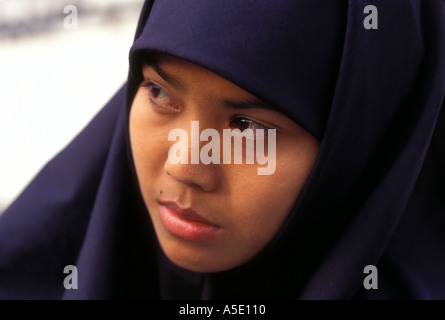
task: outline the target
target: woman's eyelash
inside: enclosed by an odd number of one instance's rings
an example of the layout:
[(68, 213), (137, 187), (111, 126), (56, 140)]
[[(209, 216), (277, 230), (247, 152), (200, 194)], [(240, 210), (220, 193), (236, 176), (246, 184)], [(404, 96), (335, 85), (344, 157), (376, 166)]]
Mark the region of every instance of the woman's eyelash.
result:
[(241, 130), (239, 131), (243, 131), (246, 129), (250, 129), (254, 131), (254, 132), (259, 129), (263, 129), (264, 130), (264, 134), (267, 135), (267, 130), (270, 129), (270, 128), (263, 125), (253, 120), (243, 117), (236, 117), (230, 122), (230, 126), (236, 128)]
[[(177, 106), (173, 102), (173, 101), (166, 91), (156, 84), (150, 81), (141, 83), (141, 86), (148, 89), (148, 97), (151, 103), (158, 107), (168, 111), (177, 111)], [(241, 132), (247, 129), (251, 129), (256, 135), (256, 130), (262, 129), (265, 136), (266, 136), (270, 128), (255, 121), (242, 116), (234, 116), (230, 122), (230, 127), (241, 130)]]
[(174, 104), (172, 99), (164, 89), (158, 85), (150, 81), (141, 84), (142, 87), (146, 87), (148, 90), (148, 97), (151, 103), (152, 103), (157, 106), (170, 110), (175, 111), (177, 110), (177, 108)]
[(159, 96), (166, 98), (168, 98), (168, 94), (159, 86), (151, 82), (148, 82), (141, 85), (149, 89), (149, 97), (154, 100), (155, 100), (159, 98)]

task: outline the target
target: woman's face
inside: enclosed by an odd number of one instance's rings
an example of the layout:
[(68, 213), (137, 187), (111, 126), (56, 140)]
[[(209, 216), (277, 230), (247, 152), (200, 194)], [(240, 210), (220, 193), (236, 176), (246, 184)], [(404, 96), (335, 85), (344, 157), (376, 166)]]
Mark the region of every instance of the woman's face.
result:
[[(251, 94), (221, 77), (197, 65), (163, 54), (155, 62), (143, 67), (143, 81), (136, 94), (130, 113), (130, 139), (139, 185), (161, 246), (170, 260), (183, 268), (198, 272), (219, 272), (244, 264), (255, 256), (268, 244), (281, 228), (304, 185), (313, 165), (318, 149), (318, 141), (293, 121), (267, 105)], [(276, 129), (276, 167), (272, 174), (259, 174), (258, 168), (265, 168), (267, 164), (260, 164), (255, 156), (254, 164), (246, 164), (246, 145), (249, 139), (263, 144), (271, 162), (273, 150), (270, 146), (274, 137), (267, 129)], [(242, 164), (234, 163), (235, 146), (232, 141), (228, 164), (223, 139), (223, 129), (252, 129), (254, 136), (242, 141)], [(217, 137), (215, 133), (221, 138), (220, 148), (209, 151), (209, 142)], [(214, 129), (212, 138), (198, 140), (202, 131), (209, 128)], [(217, 161), (206, 165), (201, 161), (203, 152)], [(174, 129), (184, 129), (181, 137), (172, 134), (169, 140), (169, 133)], [(265, 137), (257, 136), (257, 129), (264, 129)], [(192, 156), (198, 155), (201, 149), (201, 157), (192, 164)], [(195, 123), (199, 120), (199, 133)]]

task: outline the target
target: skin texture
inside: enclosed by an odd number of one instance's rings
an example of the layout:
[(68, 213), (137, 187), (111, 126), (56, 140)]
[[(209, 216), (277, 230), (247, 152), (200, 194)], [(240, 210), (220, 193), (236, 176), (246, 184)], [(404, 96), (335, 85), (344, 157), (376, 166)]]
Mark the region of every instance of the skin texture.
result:
[[(143, 197), (162, 248), (171, 261), (183, 268), (198, 272), (216, 272), (230, 269), (248, 262), (268, 244), (281, 228), (304, 185), (315, 161), (319, 143), (315, 138), (289, 118), (273, 109), (256, 107), (237, 109), (224, 107), (226, 101), (238, 102), (259, 100), (254, 96), (223, 78), (199, 66), (171, 56), (160, 55), (155, 66), (143, 65), (143, 80), (133, 102), (130, 114), (130, 139), (138, 179)], [(177, 142), (168, 140), (169, 131), (176, 128), (184, 129), (191, 136), (191, 121), (199, 121), (200, 132), (207, 128), (217, 129), (222, 139), (223, 129), (276, 129), (276, 171), (270, 175), (257, 175), (257, 168), (266, 165), (254, 164), (203, 164), (172, 164), (168, 159), (169, 148)], [(168, 231), (160, 218), (160, 202), (172, 201), (182, 208), (191, 208), (217, 228), (213, 237), (199, 241), (185, 239)], [(208, 142), (200, 142), (200, 148)]]

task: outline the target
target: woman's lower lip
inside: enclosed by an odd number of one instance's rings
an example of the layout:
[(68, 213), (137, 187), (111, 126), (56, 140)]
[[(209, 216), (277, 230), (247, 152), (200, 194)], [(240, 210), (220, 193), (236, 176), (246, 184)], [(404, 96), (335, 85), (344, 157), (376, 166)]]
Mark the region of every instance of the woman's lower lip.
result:
[(209, 240), (217, 235), (220, 230), (218, 227), (204, 223), (196, 221), (187, 220), (180, 217), (172, 210), (168, 207), (159, 203), (159, 209), (160, 219), (165, 228), (172, 234), (184, 239), (197, 242)]

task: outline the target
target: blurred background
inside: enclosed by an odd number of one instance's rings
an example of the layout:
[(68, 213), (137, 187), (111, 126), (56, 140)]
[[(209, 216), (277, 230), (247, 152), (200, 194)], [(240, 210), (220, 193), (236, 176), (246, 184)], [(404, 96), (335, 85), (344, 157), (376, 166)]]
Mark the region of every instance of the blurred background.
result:
[(128, 51), (132, 43), (134, 34), (143, 0), (0, 0), (0, 215), (46, 163), (74, 138), (126, 80), (128, 68)]

